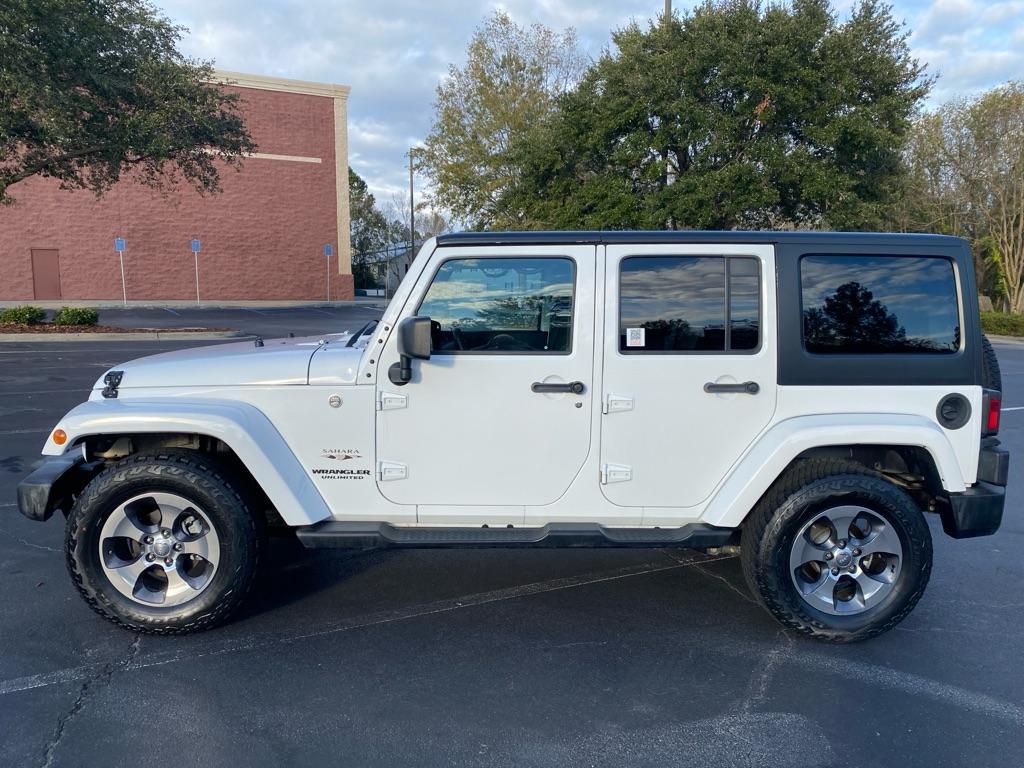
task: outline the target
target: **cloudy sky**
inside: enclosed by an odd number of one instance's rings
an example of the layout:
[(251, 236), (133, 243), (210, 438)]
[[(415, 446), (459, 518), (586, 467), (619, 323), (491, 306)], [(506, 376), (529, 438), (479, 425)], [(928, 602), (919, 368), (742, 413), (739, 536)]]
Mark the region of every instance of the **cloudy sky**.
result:
[[(503, 7), (520, 24), (539, 22), (554, 28), (575, 26), (587, 51), (595, 57), (609, 44), (610, 32), (634, 19), (642, 22), (663, 10), (663, 0), (509, 0), (499, 3), (450, 0), (154, 0), (170, 18), (190, 29), (183, 43), (185, 53), (213, 61), (223, 69), (352, 85), (350, 116), (350, 162), (384, 201), (406, 185), (404, 152), (422, 140), (430, 129), (434, 90), (452, 62), (460, 63), (472, 31), (493, 8)], [(892, 0), (895, 12), (913, 32), (913, 50), (940, 79), (933, 92), (932, 102), (983, 89), (1011, 78), (1024, 78), (1024, 0)], [(842, 14), (852, 5), (852, 0), (838, 0), (835, 5)], [(677, 9), (694, 3), (676, 0)]]

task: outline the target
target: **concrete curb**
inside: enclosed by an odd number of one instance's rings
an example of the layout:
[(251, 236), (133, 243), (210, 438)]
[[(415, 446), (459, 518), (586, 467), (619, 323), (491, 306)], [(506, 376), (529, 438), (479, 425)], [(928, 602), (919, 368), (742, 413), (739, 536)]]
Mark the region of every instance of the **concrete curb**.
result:
[(1018, 337), (987, 334), (989, 340), (995, 343), (1018, 345), (1024, 345), (1024, 338)]
[(242, 334), (236, 331), (210, 332), (154, 331), (150, 332), (96, 333), (85, 332), (77, 333), (0, 333), (0, 343), (60, 342), (144, 341), (164, 341), (193, 340), (197, 341), (230, 339), (239, 340), (253, 338), (252, 334)]

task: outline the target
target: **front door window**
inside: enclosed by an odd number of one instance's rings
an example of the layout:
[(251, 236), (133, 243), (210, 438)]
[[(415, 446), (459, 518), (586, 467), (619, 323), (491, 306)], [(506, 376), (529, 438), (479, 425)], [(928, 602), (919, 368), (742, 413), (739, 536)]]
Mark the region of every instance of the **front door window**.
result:
[(419, 314), (429, 316), (433, 322), (433, 346), (435, 354), (493, 353), (567, 354), (571, 348), (574, 281), (573, 261), (562, 258), (527, 258), (487, 259), (450, 259), (440, 266), (419, 309)]

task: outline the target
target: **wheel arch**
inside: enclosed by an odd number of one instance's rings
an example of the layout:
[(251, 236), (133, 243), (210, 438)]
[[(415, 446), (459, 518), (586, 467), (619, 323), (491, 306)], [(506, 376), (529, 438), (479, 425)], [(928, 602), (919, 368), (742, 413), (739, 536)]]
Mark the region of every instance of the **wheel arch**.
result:
[(915, 492), (919, 498), (964, 492), (966, 486), (955, 452), (940, 427), (924, 418), (910, 415), (876, 414), (833, 414), (825, 416), (799, 417), (782, 421), (766, 431), (734, 466), (713, 497), (701, 518), (701, 522), (724, 527), (739, 527), (760, 499), (796, 462), (809, 458), (835, 457), (854, 460), (889, 477), (895, 483)]
[(100, 439), (107, 443), (121, 439), (135, 441), (131, 453), (151, 448), (185, 447), (229, 457), (252, 485), (260, 490), (283, 521), (291, 526), (309, 525), (331, 517), (329, 508), (295, 454), (267, 417), (252, 405), (235, 401), (88, 401), (71, 410), (56, 426), (68, 435), (64, 445), (54, 444), (51, 433), (42, 451), (46, 455), (62, 455), (78, 449), (84, 444), (95, 449)]

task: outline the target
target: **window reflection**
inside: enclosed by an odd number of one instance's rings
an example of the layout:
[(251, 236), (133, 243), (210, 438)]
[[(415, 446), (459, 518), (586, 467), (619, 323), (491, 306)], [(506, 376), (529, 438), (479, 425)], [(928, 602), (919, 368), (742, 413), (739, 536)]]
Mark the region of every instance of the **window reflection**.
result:
[(564, 353), (569, 351), (571, 342), (574, 272), (571, 260), (562, 258), (517, 258), (513, 259), (454, 259), (441, 265), (419, 309), (419, 314), (432, 318), (433, 348), (441, 352), (517, 352)]
[(957, 293), (952, 264), (944, 258), (927, 257), (806, 256), (801, 261), (804, 336), (806, 348), (815, 353), (951, 353), (959, 349), (960, 337)]
[(751, 258), (654, 256), (626, 258), (622, 261), (620, 280), (620, 350), (624, 352), (661, 351), (720, 351), (757, 349), (759, 342), (760, 286), (758, 261)]

